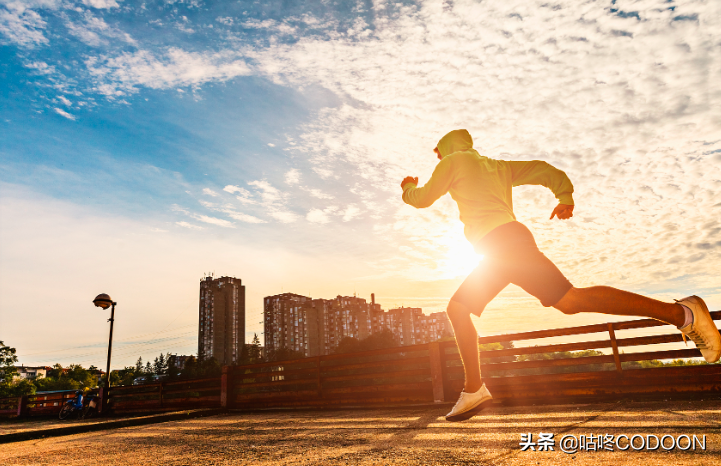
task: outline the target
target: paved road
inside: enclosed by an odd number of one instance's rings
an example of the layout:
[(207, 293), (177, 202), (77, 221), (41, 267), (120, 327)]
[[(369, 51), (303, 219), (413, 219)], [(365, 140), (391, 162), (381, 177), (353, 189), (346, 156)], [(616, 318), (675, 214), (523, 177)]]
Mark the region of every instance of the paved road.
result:
[[(0, 445), (0, 464), (17, 465), (184, 465), (314, 465), (318, 464), (365, 465), (533, 465), (538, 464), (569, 465), (721, 465), (721, 400), (691, 402), (607, 404), (534, 408), (492, 408), (468, 421), (456, 424), (446, 423), (442, 417), (447, 407), (331, 411), (273, 412), (248, 414), (232, 413), (203, 418), (70, 436)], [(558, 442), (562, 435), (641, 434), (706, 436), (706, 450), (687, 451), (581, 451), (573, 455), (560, 452)], [(556, 451), (520, 451), (521, 433), (529, 433), (550, 432), (556, 434)]]

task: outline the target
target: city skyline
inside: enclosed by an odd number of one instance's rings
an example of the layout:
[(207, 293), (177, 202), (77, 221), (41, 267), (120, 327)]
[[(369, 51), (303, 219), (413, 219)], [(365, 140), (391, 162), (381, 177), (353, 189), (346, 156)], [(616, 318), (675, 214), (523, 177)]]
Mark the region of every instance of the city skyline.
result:
[(301, 353), (306, 357), (321, 356), (335, 353), (345, 337), (361, 341), (386, 330), (390, 331), (398, 346), (404, 346), (433, 342), (452, 335), (453, 331), (449, 320), (443, 311), (424, 315), (421, 308), (403, 307), (383, 310), (380, 304), (375, 302), (375, 294), (371, 293), (369, 302), (358, 296), (338, 296), (329, 299), (304, 296), (292, 293), (283, 293), (264, 298), (264, 347), (266, 355), (272, 357), (279, 351), (288, 350)]
[[(438, 313), (479, 258), (466, 241), (455, 204), (447, 195), (429, 209), (415, 210), (401, 201), (400, 181), (408, 174), (427, 181), (437, 161), (432, 149), (446, 131), (467, 127), (480, 154), (510, 160), (544, 160), (565, 171), (575, 186), (575, 217), (565, 223), (548, 220), (556, 201), (548, 190), (534, 185), (514, 189), (514, 212), (533, 232), (541, 248), (576, 286), (610, 285), (669, 301), (697, 293), (715, 310), (721, 308), (721, 202), (721, 105), (720, 55), (721, 21), (713, 2), (618, 1), (612, 6), (593, 3), (504, 1), (302, 2), (146, 2), (111, 0), (0, 0), (1, 109), (0, 139), (0, 339), (15, 347), (23, 364), (79, 363), (104, 367), (109, 315), (90, 302), (101, 292), (117, 301), (113, 369), (168, 351), (185, 355), (197, 351), (197, 280), (204, 273), (242, 278), (247, 290), (246, 341), (262, 331), (263, 297), (288, 292), (311, 296), (371, 296), (388, 308), (403, 305)], [(609, 321), (605, 316), (565, 316), (509, 286), (475, 322), (482, 335)]]

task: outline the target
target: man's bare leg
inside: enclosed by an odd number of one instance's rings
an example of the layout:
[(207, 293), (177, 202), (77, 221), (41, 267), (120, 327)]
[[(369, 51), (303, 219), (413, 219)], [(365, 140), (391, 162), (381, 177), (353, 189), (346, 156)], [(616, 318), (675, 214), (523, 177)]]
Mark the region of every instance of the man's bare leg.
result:
[(447, 312), (455, 333), (455, 337), (463, 365), (465, 374), (465, 379), (464, 392), (471, 393), (475, 393), (481, 388), (482, 384), (480, 370), (478, 343), (478, 335), (475, 327), (471, 319), (471, 311), (464, 305), (456, 301), (451, 300), (448, 305)]
[(626, 316), (639, 316), (652, 318), (679, 327), (685, 323), (685, 311), (681, 305), (674, 303), (667, 303), (633, 293), (606, 286), (595, 286), (586, 288), (573, 288), (557, 303), (553, 307), (566, 314), (574, 314), (582, 312), (590, 312)]

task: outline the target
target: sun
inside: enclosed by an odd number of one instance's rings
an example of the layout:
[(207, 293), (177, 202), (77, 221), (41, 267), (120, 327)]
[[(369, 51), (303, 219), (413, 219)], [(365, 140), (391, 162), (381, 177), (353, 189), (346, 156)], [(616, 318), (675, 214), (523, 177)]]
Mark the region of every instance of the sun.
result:
[(439, 267), (444, 276), (450, 278), (454, 278), (467, 275), (476, 267), (483, 256), (475, 252), (470, 244), (466, 241), (459, 241), (447, 244), (447, 254), (441, 259)]

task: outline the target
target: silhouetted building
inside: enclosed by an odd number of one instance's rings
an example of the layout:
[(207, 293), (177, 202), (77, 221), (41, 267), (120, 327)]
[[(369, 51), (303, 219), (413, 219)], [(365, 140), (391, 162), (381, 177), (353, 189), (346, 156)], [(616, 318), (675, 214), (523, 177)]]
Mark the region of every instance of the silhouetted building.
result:
[(188, 360), (194, 357), (190, 355), (175, 355), (171, 354), (168, 359), (168, 365), (176, 368), (179, 370), (183, 370)]
[(330, 300), (316, 299), (291, 293), (284, 293), (264, 298), (264, 348), (266, 357), (274, 357), (277, 351), (285, 349), (299, 352), (306, 356), (314, 356), (328, 354), (327, 327), (326, 321), (330, 307)]
[(230, 365), (236, 363), (240, 356), (241, 348), (245, 341), (245, 287), (241, 284), (241, 280), (233, 277), (222, 277), (215, 279), (211, 276), (203, 279), (200, 283), (198, 354), (200, 360), (208, 358), (214, 358), (222, 365)]
[(316, 299), (291, 293), (285, 293), (264, 298), (264, 330), (266, 354), (271, 355), (282, 349), (297, 351), (308, 357), (333, 353), (342, 339), (348, 337), (362, 340), (387, 328), (393, 333), (399, 345), (410, 345), (431, 342), (453, 333), (447, 316), (444, 312), (434, 313), (429, 316), (423, 315), (420, 308), (398, 308), (385, 313), (375, 301), (375, 297), (372, 293), (370, 304), (364, 298), (340, 296), (330, 300)]

